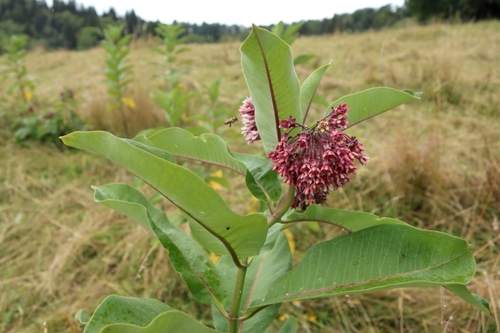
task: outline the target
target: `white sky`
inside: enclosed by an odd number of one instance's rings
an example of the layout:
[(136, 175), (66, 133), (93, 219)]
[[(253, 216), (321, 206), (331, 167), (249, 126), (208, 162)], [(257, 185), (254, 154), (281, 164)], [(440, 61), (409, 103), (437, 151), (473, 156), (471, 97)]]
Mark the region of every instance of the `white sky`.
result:
[[(154, 21), (158, 20), (163, 23), (169, 24), (174, 21), (200, 24), (204, 22), (209, 23), (219, 23), (229, 25), (235, 24), (250, 27), (252, 23), (259, 25), (268, 25), (277, 23), (282, 20), (285, 24), (305, 20), (320, 20), (324, 18), (331, 18), (334, 14), (351, 13), (358, 9), (370, 7), (377, 8), (389, 4), (402, 6), (405, 0), (309, 0), (303, 1), (253, 0), (242, 1), (234, 0), (114, 0), (75, 0), (78, 5), (82, 4), (86, 7), (93, 6), (99, 14), (113, 7), (119, 16), (123, 16), (125, 12), (134, 9), (135, 14), (148, 21)], [(52, 6), (52, 0), (46, 0), (47, 5)]]

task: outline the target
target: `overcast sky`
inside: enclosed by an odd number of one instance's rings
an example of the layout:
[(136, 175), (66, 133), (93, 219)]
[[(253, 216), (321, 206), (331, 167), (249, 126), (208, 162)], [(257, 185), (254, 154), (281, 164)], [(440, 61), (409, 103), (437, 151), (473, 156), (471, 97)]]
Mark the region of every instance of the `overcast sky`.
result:
[[(157, 21), (169, 24), (174, 21), (199, 24), (203, 22), (210, 23), (219, 23), (228, 25), (235, 24), (249, 27), (253, 23), (260, 25), (269, 25), (282, 21), (289, 23), (307, 20), (330, 18), (335, 14), (351, 13), (358, 9), (370, 7), (377, 8), (388, 4), (403, 6), (404, 0), (308, 0), (302, 1), (250, 0), (245, 1), (231, 0), (112, 0), (76, 0), (76, 4), (82, 4), (86, 7), (93, 6), (99, 14), (113, 7), (119, 16), (123, 16), (125, 12), (134, 9), (135, 14), (148, 21)], [(45, 0), (48, 5), (52, 6), (52, 0)]]

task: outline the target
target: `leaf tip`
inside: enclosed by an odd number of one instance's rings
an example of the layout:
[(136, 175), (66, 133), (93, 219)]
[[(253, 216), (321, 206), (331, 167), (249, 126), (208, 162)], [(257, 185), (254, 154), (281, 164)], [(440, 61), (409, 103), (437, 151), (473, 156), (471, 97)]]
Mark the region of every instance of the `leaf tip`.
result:
[(402, 91), (411, 95), (415, 98), (418, 99), (420, 99), (422, 95), (422, 92), (415, 92), (411, 90), (406, 89), (402, 90)]

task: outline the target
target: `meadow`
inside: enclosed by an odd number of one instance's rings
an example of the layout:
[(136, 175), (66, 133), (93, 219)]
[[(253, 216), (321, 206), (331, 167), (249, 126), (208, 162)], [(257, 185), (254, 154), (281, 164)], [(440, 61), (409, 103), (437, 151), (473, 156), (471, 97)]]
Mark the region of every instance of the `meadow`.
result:
[[(500, 325), (500, 117), (500, 21), (479, 23), (416, 25), (360, 34), (340, 34), (298, 38), (292, 46), (294, 54), (316, 54), (314, 59), (296, 68), (301, 83), (315, 68), (332, 61), (318, 92), (330, 102), (343, 95), (378, 86), (385, 86), (423, 92), (422, 99), (400, 107), (356, 126), (353, 132), (365, 145), (370, 162), (359, 170), (352, 183), (330, 195), (327, 203), (331, 207), (363, 211), (399, 219), (421, 228), (446, 232), (465, 239), (470, 243), (477, 262), (477, 274), (469, 286), (471, 291), (489, 300), (492, 314), (488, 317), (441, 288), (412, 288), (283, 304), (276, 326), (288, 314), (301, 318), (298, 332), (498, 332)], [(191, 300), (188, 289), (169, 264), (166, 251), (140, 226), (124, 216), (94, 202), (90, 186), (116, 182), (134, 183), (133, 176), (102, 158), (83, 152), (30, 142), (21, 146), (13, 139), (7, 115), (11, 111), (4, 107), (0, 126), (0, 333), (82, 332), (74, 315), (80, 308), (90, 313), (107, 294), (157, 298), (208, 323), (211, 319), (209, 309)], [(79, 103), (77, 112), (91, 127), (123, 135), (119, 114), (105, 110), (110, 101), (103, 81), (104, 49), (96, 48), (81, 52), (33, 50), (26, 59), (27, 71), (36, 77), (35, 102), (41, 107), (49, 105), (64, 87), (72, 88)], [(239, 42), (190, 45), (191, 51), (182, 54), (182, 59), (193, 59), (181, 81), (189, 88), (204, 94), (204, 87), (222, 77), (219, 100), (229, 107), (249, 95), (240, 66)], [(164, 112), (149, 96), (151, 90), (165, 84), (159, 76), (165, 69), (152, 63), (161, 59), (151, 49), (155, 41), (132, 42), (130, 56), (135, 79), (126, 94), (136, 102), (136, 108), (125, 110), (130, 132), (166, 125)], [(326, 238), (338, 232), (333, 226), (304, 225), (292, 227), (297, 260), (319, 239)], [(221, 188), (220, 193), (242, 214), (251, 208), (248, 199), (239, 195), (242, 185), (234, 181), (230, 189)], [(253, 150), (239, 135), (237, 122), (231, 129), (221, 125), (220, 134), (231, 147), (246, 151)], [(193, 115), (205, 112), (206, 107), (193, 99), (186, 113)], [(1, 84), (0, 95), (6, 97), (7, 81)], [(315, 104), (314, 112), (321, 113), (325, 107)], [(158, 204), (166, 210), (173, 209), (164, 201)], [(237, 115), (237, 105), (226, 117)], [(143, 185), (142, 190), (151, 194), (152, 190)]]

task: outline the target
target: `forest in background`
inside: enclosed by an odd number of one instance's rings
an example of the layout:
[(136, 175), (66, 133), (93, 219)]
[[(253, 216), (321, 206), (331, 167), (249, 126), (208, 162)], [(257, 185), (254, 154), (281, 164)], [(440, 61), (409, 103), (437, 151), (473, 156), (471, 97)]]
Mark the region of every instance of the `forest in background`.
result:
[[(125, 17), (120, 17), (112, 7), (100, 16), (92, 6), (86, 7), (73, 0), (55, 0), (50, 8), (44, 0), (0, 0), (0, 52), (7, 41), (8, 37), (15, 34), (24, 34), (30, 37), (30, 47), (42, 46), (50, 50), (56, 49), (83, 50), (96, 46), (103, 38), (103, 28), (108, 25), (125, 24), (125, 33), (133, 34), (134, 38), (141, 38), (154, 35), (156, 26), (162, 23), (182, 24), (186, 31), (185, 42), (190, 43), (212, 43), (235, 40), (243, 40), (249, 33), (249, 27), (212, 23), (194, 24), (179, 22), (148, 22), (137, 16), (133, 10), (126, 12)], [(465, 21), (500, 18), (500, 0), (406, 0), (402, 7), (393, 7), (389, 5), (378, 8), (366, 8), (357, 10), (353, 13), (335, 14), (329, 19), (301, 21), (300, 35), (320, 35), (338, 32), (362, 32), (370, 29), (377, 30), (393, 26), (410, 18), (423, 23), (432, 19), (455, 20)], [(285, 22), (285, 24), (293, 24), (299, 22)]]

